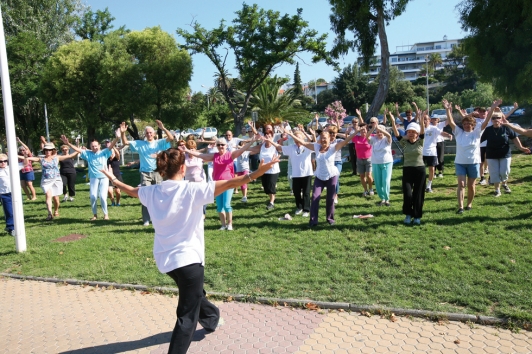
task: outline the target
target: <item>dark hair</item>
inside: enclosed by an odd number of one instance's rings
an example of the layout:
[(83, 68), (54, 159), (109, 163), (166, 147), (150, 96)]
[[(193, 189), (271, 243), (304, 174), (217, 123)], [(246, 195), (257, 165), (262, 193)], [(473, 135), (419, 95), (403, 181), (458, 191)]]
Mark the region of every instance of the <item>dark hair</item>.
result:
[(185, 153), (179, 150), (174, 148), (169, 149), (161, 152), (157, 155), (157, 167), (155, 171), (159, 173), (162, 177), (166, 179), (174, 177), (177, 174), (181, 167), (185, 162)]
[(411, 114), (412, 114), (412, 110), (406, 110), (405, 113), (406, 115)]
[(365, 123), (359, 123), (358, 127), (359, 125), (359, 128), (365, 127), (368, 125)]

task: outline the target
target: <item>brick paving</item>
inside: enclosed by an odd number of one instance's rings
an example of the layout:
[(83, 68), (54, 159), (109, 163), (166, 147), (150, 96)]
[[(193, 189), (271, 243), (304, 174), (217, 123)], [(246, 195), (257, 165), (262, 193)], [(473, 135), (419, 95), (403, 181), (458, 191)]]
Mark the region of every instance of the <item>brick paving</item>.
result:
[[(524, 331), (517, 333), (489, 326), (469, 325), (458, 322), (437, 323), (417, 318), (396, 317), (394, 321), (378, 316), (367, 317), (357, 313), (330, 311), (316, 311), (234, 302), (217, 302), (224, 322), (214, 333), (207, 334), (199, 326), (188, 353), (298, 353), (532, 353), (532, 333)], [(68, 353), (77, 354), (140, 353), (161, 354), (166, 353), (175, 318), (176, 297), (128, 290), (112, 289), (0, 278), (0, 353)]]

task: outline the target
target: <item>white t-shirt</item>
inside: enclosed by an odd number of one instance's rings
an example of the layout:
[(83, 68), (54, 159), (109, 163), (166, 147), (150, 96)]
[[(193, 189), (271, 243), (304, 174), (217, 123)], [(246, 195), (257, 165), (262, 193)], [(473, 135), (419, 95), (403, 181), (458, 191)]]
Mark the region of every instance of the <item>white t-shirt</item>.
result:
[(242, 139), (233, 137), (231, 140), (227, 140), (227, 150), (230, 152), (234, 152), (232, 151), (238, 150), (239, 147), (238, 146)]
[(331, 144), (326, 152), (320, 153), (321, 145), (317, 143), (314, 143), (314, 146), (316, 158), (316, 170), (314, 174), (316, 177), (323, 181), (326, 181), (340, 174), (337, 168), (334, 163), (336, 151), (335, 150), (335, 145)]
[[(260, 150), (260, 160), (264, 160), (264, 163), (268, 163), (272, 160), (274, 156), (278, 155), (277, 151), (275, 146), (272, 145), (268, 148), (265, 147), (265, 144), (262, 144)], [(269, 170), (264, 173), (267, 174), (275, 174), (280, 173), (280, 170), (279, 163), (275, 163)]]
[(10, 173), (8, 165), (6, 168), (0, 168), (0, 194), (4, 194), (11, 193), (11, 190)]
[(424, 139), (423, 152), (423, 156), (437, 156), (437, 152), (436, 145), (438, 141), (438, 137), (440, 137), (444, 127), (446, 123), (444, 120), (443, 122), (439, 122), (436, 126), (430, 125), (425, 128)]
[(236, 160), (236, 168), (235, 172), (240, 172), (249, 171), (249, 160), (250, 152), (248, 151), (244, 151)]
[(313, 171), (311, 159), (312, 150), (309, 149), (303, 146), (297, 147), (299, 146), (295, 145), (283, 146), (282, 151), (284, 155), (288, 156), (291, 163), (291, 174), (292, 178), (295, 178), (311, 176), (313, 175)]
[(391, 149), (391, 143), (385, 136), (380, 140), (376, 135), (372, 135), (369, 139), (369, 143), (372, 147), (371, 164), (381, 164), (393, 162), (393, 157)]
[(158, 268), (162, 274), (184, 266), (196, 263), (205, 264), (204, 235), (203, 205), (214, 202), (215, 181), (210, 183), (167, 180), (158, 185), (140, 187), (138, 193), (140, 202), (147, 207), (152, 220), (155, 231), (153, 254)]
[(461, 128), (457, 125), (453, 132), (455, 136), (456, 144), (456, 150), (455, 163), (462, 164), (475, 164), (481, 162), (480, 153), (480, 141), (482, 133), (481, 126), (480, 124), (477, 124), (472, 132), (466, 132)]

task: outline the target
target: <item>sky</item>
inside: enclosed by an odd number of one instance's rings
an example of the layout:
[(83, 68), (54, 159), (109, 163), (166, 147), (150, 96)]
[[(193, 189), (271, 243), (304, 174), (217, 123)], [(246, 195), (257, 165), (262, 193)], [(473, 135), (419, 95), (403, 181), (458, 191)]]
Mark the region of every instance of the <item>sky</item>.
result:
[[(192, 32), (191, 22), (196, 21), (208, 30), (218, 27), (223, 18), (228, 25), (236, 17), (235, 12), (242, 8), (243, 0), (194, 0), (190, 1), (176, 0), (84, 0), (85, 5), (90, 6), (92, 11), (108, 9), (115, 19), (113, 23), (115, 29), (123, 25), (130, 30), (142, 30), (148, 27), (159, 26), (165, 31), (173, 35), (178, 43), (184, 43), (183, 39), (175, 33), (178, 27)], [(445, 34), (449, 39), (460, 39), (467, 35), (461, 28), (456, 6), (461, 0), (413, 0), (408, 3), (404, 13), (390, 22), (386, 29), (391, 54), (396, 51), (396, 47), (420, 42), (442, 40)], [(246, 3), (251, 5), (255, 3), (264, 9), (278, 11), (282, 14), (295, 15), (298, 7), (303, 9), (302, 18), (309, 23), (309, 28), (317, 30), (319, 34), (328, 33), (328, 49), (332, 48), (335, 36), (331, 29), (329, 17), (331, 12), (328, 0), (299, 1), (291, 0), (257, 0)], [(196, 54), (192, 56), (193, 66), (193, 73), (190, 85), (193, 92), (206, 92), (214, 83), (215, 67), (204, 54)], [(321, 78), (331, 82), (338, 74), (324, 63), (311, 64), (310, 55), (302, 55), (299, 61), (302, 83)], [(292, 82), (295, 66), (285, 64), (276, 69), (275, 74), (282, 77), (288, 76)], [(359, 55), (352, 52), (338, 60), (341, 68), (354, 63)], [(233, 77), (237, 76), (236, 71), (232, 71)], [(234, 68), (234, 62), (229, 66)]]

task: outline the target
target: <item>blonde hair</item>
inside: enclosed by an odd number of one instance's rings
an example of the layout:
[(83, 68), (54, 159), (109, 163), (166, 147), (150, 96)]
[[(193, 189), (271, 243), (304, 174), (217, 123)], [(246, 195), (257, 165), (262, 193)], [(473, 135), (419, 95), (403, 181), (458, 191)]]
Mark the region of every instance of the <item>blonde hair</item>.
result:
[(8, 156), (5, 154), (1, 153), (0, 155), (0, 159), (3, 159), (8, 160)]

